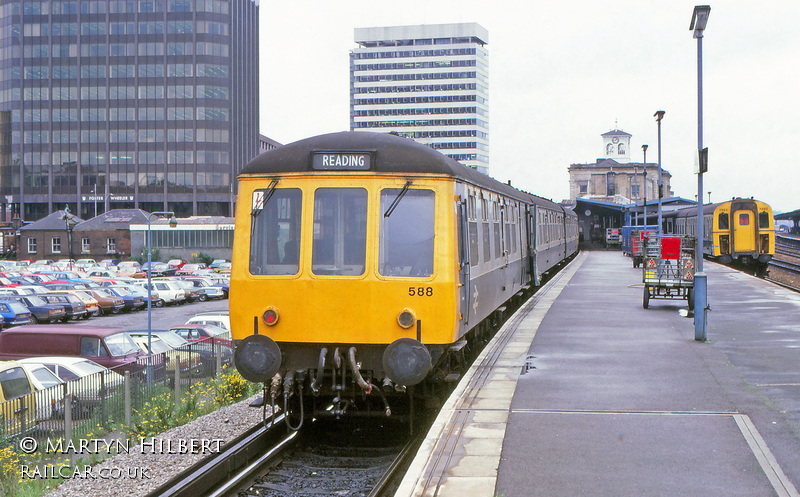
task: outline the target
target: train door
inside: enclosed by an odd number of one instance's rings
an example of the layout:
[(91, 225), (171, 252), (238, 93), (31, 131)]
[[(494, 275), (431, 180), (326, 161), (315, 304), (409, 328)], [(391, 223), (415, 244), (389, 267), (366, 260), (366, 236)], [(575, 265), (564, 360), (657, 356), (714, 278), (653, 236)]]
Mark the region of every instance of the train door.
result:
[(468, 232), (467, 221), (467, 200), (461, 200), (456, 204), (457, 210), (458, 251), (459, 257), (459, 283), (460, 311), (462, 322), (466, 325), (469, 320), (469, 280), (470, 269)]
[(755, 225), (756, 219), (753, 211), (747, 210), (738, 210), (733, 212), (734, 226), (734, 252), (738, 253), (756, 251), (756, 246)]

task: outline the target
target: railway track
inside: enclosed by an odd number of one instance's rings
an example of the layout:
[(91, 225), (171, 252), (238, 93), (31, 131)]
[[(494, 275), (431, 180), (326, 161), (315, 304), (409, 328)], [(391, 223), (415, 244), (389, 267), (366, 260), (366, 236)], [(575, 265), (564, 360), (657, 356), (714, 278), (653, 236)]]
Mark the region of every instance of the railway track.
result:
[(212, 497), (269, 497), (327, 495), (376, 497), (389, 494), (401, 477), (429, 426), (429, 422), (419, 423), (415, 434), (410, 434), (406, 425), (390, 420), (362, 420), (358, 423), (336, 422), (314, 422), (299, 432), (289, 431), (280, 416), (273, 426), (259, 424), (230, 444), (220, 453), (193, 466), (152, 492), (148, 497), (197, 497), (202, 495)]
[(774, 282), (796, 291), (800, 291), (800, 238), (781, 235), (777, 235), (775, 243), (775, 256), (769, 263), (767, 280)]

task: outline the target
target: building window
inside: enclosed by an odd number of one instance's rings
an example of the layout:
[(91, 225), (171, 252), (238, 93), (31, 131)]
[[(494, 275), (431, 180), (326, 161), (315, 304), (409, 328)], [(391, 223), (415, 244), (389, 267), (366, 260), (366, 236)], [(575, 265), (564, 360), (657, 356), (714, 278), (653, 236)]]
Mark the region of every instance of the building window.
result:
[(31, 254), (35, 254), (37, 251), (37, 239), (35, 238), (28, 238), (27, 241), (27, 245), (28, 253)]
[(51, 252), (54, 253), (60, 253), (61, 251), (61, 241), (60, 237), (53, 237), (51, 241)]
[(579, 190), (579, 194), (582, 195), (586, 195), (588, 192), (588, 183), (580, 183), (578, 184)]
[(90, 239), (88, 238), (82, 238), (81, 250), (83, 254), (90, 253)]
[(108, 238), (107, 241), (107, 253), (116, 253), (116, 242), (115, 238)]

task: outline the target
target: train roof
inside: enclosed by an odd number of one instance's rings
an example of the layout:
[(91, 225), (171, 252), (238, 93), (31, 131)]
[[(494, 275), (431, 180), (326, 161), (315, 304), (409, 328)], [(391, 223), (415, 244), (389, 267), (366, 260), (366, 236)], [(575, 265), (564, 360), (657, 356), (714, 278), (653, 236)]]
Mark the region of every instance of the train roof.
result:
[(323, 153), (362, 152), (370, 153), (372, 159), (369, 170), (373, 172), (397, 174), (431, 174), (448, 176), (492, 190), (525, 202), (548, 206), (561, 211), (561, 206), (551, 201), (517, 189), (464, 165), (424, 144), (394, 134), (357, 131), (346, 131), (315, 136), (285, 145), (268, 151), (251, 160), (242, 170), (241, 174), (270, 175), (289, 173), (310, 172), (314, 170), (312, 163), (314, 155)]
[[(703, 204), (703, 215), (715, 212), (718, 207), (722, 205), (734, 203), (742, 203), (751, 204), (759, 202), (765, 203), (751, 198), (742, 198), (738, 197), (727, 201), (710, 204)], [(663, 217), (691, 217), (696, 216), (697, 212), (697, 205), (675, 210), (664, 214)]]

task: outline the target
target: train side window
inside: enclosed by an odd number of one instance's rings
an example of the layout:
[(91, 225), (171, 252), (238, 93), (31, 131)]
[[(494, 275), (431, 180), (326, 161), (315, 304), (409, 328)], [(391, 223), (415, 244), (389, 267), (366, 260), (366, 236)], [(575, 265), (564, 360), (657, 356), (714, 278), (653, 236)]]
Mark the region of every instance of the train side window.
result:
[[(409, 189), (388, 218), (383, 215), (402, 190), (390, 187), (381, 191), (381, 206), (379, 248), (379, 273), (384, 276), (427, 277), (433, 274), (435, 221), (435, 194), (432, 190)], [(470, 252), (472, 253), (473, 226), (478, 223), (469, 222), (470, 238)]]
[(302, 195), (301, 189), (293, 188), (276, 189), (259, 211), (253, 211), (251, 232), (249, 270), (252, 275), (293, 275), (299, 272), (300, 235), (301, 221)]
[[(312, 273), (320, 275), (340, 275), (355, 276), (363, 274), (365, 270), (367, 214), (368, 198), (366, 188), (318, 188), (315, 193), (314, 221), (312, 255)], [(397, 207), (404, 205), (401, 200)], [(389, 202), (397, 198), (397, 193)]]
[(768, 229), (769, 227), (769, 217), (767, 213), (768, 212), (759, 212), (758, 219), (759, 217), (759, 228), (762, 229)]
[(729, 217), (728, 213), (724, 212), (721, 212), (718, 216), (718, 225), (719, 229), (724, 230), (730, 229), (729, 226)]

